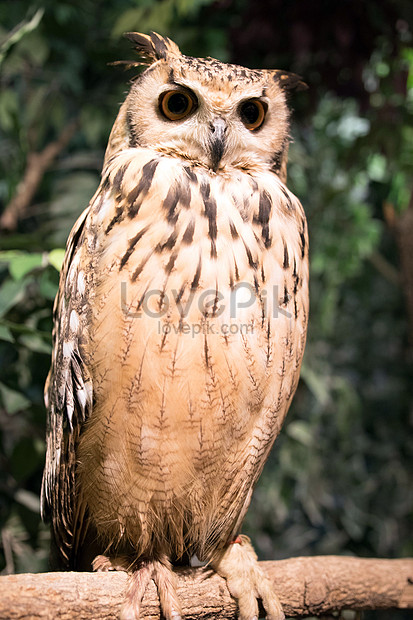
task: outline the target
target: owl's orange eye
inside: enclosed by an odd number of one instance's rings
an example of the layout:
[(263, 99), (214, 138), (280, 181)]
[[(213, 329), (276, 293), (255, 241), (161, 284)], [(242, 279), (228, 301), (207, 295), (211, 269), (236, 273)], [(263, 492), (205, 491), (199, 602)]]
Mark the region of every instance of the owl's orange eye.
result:
[(239, 109), (239, 113), (242, 121), (246, 128), (252, 131), (258, 129), (264, 123), (265, 116), (267, 109), (267, 105), (259, 99), (250, 99), (242, 103)]
[(170, 90), (172, 91), (167, 91), (161, 94), (159, 101), (160, 110), (164, 116), (170, 120), (175, 121), (180, 120), (188, 116), (193, 110), (197, 102), (195, 96), (190, 93), (183, 90)]

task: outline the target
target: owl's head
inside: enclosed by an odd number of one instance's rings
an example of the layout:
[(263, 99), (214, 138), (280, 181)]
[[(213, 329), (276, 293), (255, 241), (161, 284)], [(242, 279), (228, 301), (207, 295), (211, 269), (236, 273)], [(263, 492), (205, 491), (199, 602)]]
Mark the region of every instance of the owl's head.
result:
[(110, 138), (106, 158), (125, 148), (140, 146), (150, 148), (206, 167), (216, 172), (224, 170), (227, 166), (248, 169), (267, 166), (278, 172), (282, 166), (288, 148), (289, 112), (286, 102), (286, 90), (306, 87), (297, 75), (277, 70), (252, 70), (240, 66), (223, 63), (211, 58), (201, 59), (184, 56), (175, 43), (154, 33), (149, 36), (137, 33), (127, 33), (127, 37), (133, 42), (142, 59), (139, 64), (150, 65), (133, 83), (130, 91), (121, 109)]

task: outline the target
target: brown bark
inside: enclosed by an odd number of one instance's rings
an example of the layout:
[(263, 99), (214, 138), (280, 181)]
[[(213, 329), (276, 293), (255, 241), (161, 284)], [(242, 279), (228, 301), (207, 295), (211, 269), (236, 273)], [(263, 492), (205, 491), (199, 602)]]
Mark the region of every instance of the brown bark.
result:
[(66, 126), (56, 141), (50, 143), (39, 153), (33, 152), (28, 154), (26, 169), (23, 178), (19, 184), (15, 195), (8, 204), (0, 218), (0, 229), (9, 230), (14, 230), (19, 220), (24, 216), (28, 209), (40, 183), (45, 173), (58, 155), (66, 146), (75, 132), (78, 126), (78, 121), (74, 120)]
[[(260, 564), (273, 582), (287, 617), (327, 614), (337, 610), (346, 609), (360, 610), (367, 609), (413, 608), (413, 559), (394, 560), (366, 559), (332, 556), (321, 556), (312, 558), (304, 557)], [(56, 573), (12, 575), (0, 577), (0, 619), (42, 618), (59, 619), (114, 619), (118, 617), (127, 580), (127, 574), (122, 572), (104, 573)], [(229, 594), (224, 580), (207, 568), (175, 570), (179, 576), (178, 593), (186, 620), (218, 619), (227, 620), (236, 618), (236, 606)], [(143, 605), (143, 617), (152, 620), (159, 619), (159, 605), (155, 584), (151, 582), (145, 594)]]

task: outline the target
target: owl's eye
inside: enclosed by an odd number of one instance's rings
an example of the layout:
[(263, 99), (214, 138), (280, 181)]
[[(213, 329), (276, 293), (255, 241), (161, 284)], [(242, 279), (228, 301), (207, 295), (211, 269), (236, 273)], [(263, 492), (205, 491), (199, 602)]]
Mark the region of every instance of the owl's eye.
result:
[(159, 101), (160, 110), (164, 116), (170, 120), (175, 121), (183, 119), (191, 113), (196, 105), (197, 102), (195, 97), (192, 93), (181, 90), (170, 90), (172, 91), (167, 91), (161, 94)]
[(239, 113), (242, 121), (247, 129), (252, 131), (258, 129), (264, 123), (265, 116), (267, 109), (267, 105), (259, 99), (251, 99), (242, 103), (239, 109)]

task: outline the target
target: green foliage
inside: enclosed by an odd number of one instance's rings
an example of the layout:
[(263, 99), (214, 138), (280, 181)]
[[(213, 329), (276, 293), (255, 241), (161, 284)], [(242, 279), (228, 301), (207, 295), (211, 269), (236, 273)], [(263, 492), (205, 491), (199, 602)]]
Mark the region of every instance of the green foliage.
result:
[(186, 17), (196, 15), (203, 5), (211, 4), (213, 0), (162, 0), (155, 4), (149, 0), (147, 1), (138, 3), (139, 6), (129, 9), (122, 13), (116, 21), (112, 31), (112, 37), (119, 37), (125, 32), (132, 31), (147, 32), (151, 31), (160, 32), (167, 36), (175, 24), (175, 23), (184, 21)]
[[(412, 515), (411, 460), (413, 446), (408, 431), (413, 396), (406, 342), (407, 324), (395, 241), (382, 213), (389, 205), (396, 216), (407, 208), (413, 185), (413, 47), (409, 29), (400, 29), (400, 48), (394, 49), (384, 23), (362, 75), (367, 99), (341, 98), (323, 86), (323, 74), (310, 72), (312, 97), (299, 93), (291, 102), (298, 107), (290, 150), (289, 185), (302, 201), (309, 220), (311, 260), (311, 307), (309, 337), (300, 385), (287, 422), (260, 480), (245, 525), (263, 559), (317, 553), (401, 556), (413, 553), (408, 527)], [(67, 234), (96, 189), (106, 141), (130, 76), (106, 65), (113, 60), (134, 57), (127, 43), (119, 40), (122, 31), (154, 29), (175, 39), (186, 53), (232, 60), (231, 35), (249, 4), (243, 0), (213, 3), (209, 0), (121, 0), (115, 3), (92, 0), (43, 1), (38, 9), (26, 9), (25, 3), (4, 2), (0, 7), (0, 203), (7, 205), (22, 180), (30, 152), (39, 152), (59, 137), (69, 121), (77, 119), (81, 128), (44, 177), (32, 203), (15, 231), (2, 235), (0, 257), (0, 511), (3, 551), (0, 570), (33, 571), (46, 569), (48, 531), (40, 522), (38, 501), (44, 457), (45, 413), (43, 403), (43, 387), (50, 361), (53, 300)], [(286, 69), (300, 63), (289, 50), (285, 50)], [(398, 82), (407, 78), (407, 96)], [(251, 64), (257, 62), (256, 51), (250, 49)]]
[(4, 477), (0, 489), (2, 501), (0, 515), (2, 524), (4, 552), (9, 568), (18, 571), (46, 570), (48, 531), (39, 521), (39, 487), (44, 458), (44, 413), (42, 388), (49, 363), (51, 350), (51, 304), (57, 290), (58, 272), (63, 256), (63, 251), (55, 249), (48, 253), (33, 253), (18, 251), (0, 251), (0, 366), (2, 370), (0, 384), (0, 412), (1, 467)]

